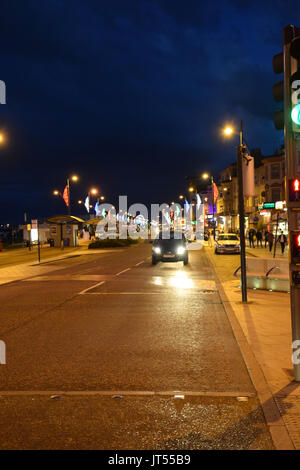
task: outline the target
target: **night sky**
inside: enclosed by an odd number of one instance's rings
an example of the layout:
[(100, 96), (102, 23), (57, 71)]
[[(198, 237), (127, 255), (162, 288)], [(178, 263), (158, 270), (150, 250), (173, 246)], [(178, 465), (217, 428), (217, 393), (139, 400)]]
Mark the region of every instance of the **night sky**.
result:
[[(73, 187), (72, 200), (84, 199), (90, 186), (97, 186), (109, 202), (115, 203), (118, 195), (127, 194), (130, 202), (172, 202), (186, 189), (185, 175), (196, 175), (205, 170), (217, 172), (235, 159), (235, 139), (225, 141), (219, 132), (225, 122), (237, 123), (243, 118), (246, 138), (250, 147), (260, 147), (264, 155), (271, 154), (283, 141), (283, 134), (274, 129), (272, 115), (276, 107), (272, 95), (272, 84), (279, 79), (272, 71), (272, 56), (281, 51), (282, 28), (289, 23), (300, 26), (300, 0), (273, 0), (255, 1), (221, 0), (213, 2), (193, 0), (2, 0), (0, 38), (1, 58), (0, 79), (5, 81), (7, 89), (7, 104), (0, 106), (0, 126), (7, 136), (6, 144), (0, 148), (0, 222), (22, 223), (24, 211), (32, 218), (65, 213), (64, 202), (52, 196), (52, 189), (63, 190), (67, 176), (75, 173), (80, 176), (80, 183)], [(74, 215), (84, 213), (74, 204)]]

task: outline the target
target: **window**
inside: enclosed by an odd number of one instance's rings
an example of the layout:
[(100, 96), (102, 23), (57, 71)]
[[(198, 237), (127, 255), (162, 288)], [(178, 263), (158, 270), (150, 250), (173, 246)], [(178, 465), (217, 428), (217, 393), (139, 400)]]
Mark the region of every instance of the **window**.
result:
[(280, 188), (272, 188), (272, 202), (275, 202), (281, 200), (281, 192)]
[(275, 164), (271, 164), (271, 179), (280, 179), (280, 164), (278, 163), (273, 163)]

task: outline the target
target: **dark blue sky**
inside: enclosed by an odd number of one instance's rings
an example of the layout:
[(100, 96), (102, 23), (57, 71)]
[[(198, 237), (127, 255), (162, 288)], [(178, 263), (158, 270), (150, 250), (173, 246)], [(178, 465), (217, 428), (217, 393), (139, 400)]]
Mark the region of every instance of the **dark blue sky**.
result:
[(283, 141), (283, 134), (274, 130), (272, 116), (275, 106), (272, 96), (272, 85), (278, 78), (272, 72), (272, 56), (281, 51), (281, 30), (290, 23), (300, 26), (299, 0), (272, 0), (256, 1), (218, 0), (211, 2), (196, 0), (105, 0), (2, 0), (0, 39), (1, 58), (0, 79), (7, 83), (7, 104), (0, 107), (0, 123), (9, 137), (0, 154), (0, 222), (21, 221), (25, 210), (32, 217), (55, 214), (64, 211), (64, 204), (50, 195), (53, 188), (63, 189), (67, 175), (75, 172), (81, 176), (81, 183), (73, 190), (73, 199), (83, 198), (91, 185), (97, 185), (111, 202), (120, 194), (128, 194), (130, 202), (172, 202), (185, 188), (184, 176), (197, 174), (204, 170), (218, 171), (235, 159), (234, 141), (225, 141), (219, 136), (222, 123), (243, 119), (247, 141), (251, 147), (261, 147), (264, 154), (271, 154)]

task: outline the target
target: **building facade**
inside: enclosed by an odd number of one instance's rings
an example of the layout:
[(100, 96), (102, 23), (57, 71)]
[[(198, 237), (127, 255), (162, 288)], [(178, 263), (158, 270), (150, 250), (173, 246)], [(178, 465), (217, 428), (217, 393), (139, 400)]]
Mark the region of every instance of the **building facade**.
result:
[[(252, 153), (255, 159), (255, 195), (253, 196), (244, 198), (245, 210), (245, 223), (246, 229), (255, 228), (274, 230), (278, 222), (278, 229), (287, 232), (287, 217), (285, 207), (285, 156), (284, 151), (282, 148), (270, 156), (262, 156), (258, 149)], [(218, 184), (219, 196), (217, 203), (218, 225), (219, 230), (226, 232), (237, 232), (239, 227), (238, 202), (238, 189), (236, 169), (235, 163), (221, 171)], [(276, 203), (277, 210), (272, 204)]]

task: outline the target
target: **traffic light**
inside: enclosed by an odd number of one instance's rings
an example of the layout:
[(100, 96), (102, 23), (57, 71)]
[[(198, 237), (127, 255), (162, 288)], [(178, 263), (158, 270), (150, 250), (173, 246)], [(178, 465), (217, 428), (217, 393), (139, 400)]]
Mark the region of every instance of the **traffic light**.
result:
[(296, 231), (298, 232), (291, 232), (291, 253), (292, 263), (295, 264), (299, 264), (300, 262), (300, 231)]
[(284, 109), (276, 110), (273, 117), (275, 127), (278, 131), (286, 128), (289, 121), (292, 125), (292, 131), (295, 133), (300, 133), (300, 28), (291, 25), (284, 28), (283, 38), (284, 46), (284, 52), (278, 54), (273, 57), (273, 69), (276, 74), (284, 73), (284, 80), (276, 83), (273, 87), (273, 96), (276, 102), (284, 102)]
[[(284, 99), (284, 84), (283, 79), (282, 81), (275, 83), (273, 87), (273, 96), (276, 102), (282, 102)], [(279, 53), (273, 57), (273, 69), (276, 74), (280, 74), (284, 72), (284, 66), (283, 53)], [(275, 111), (273, 118), (275, 127), (278, 131), (284, 129), (284, 112), (281, 108), (280, 110)]]
[(290, 179), (289, 182), (289, 201), (292, 202), (296, 201), (300, 201), (300, 179), (298, 178), (294, 178), (296, 179)]
[(291, 41), (290, 52), (291, 59), (294, 63), (294, 68), (296, 71), (292, 74), (290, 79), (291, 93), (291, 115), (293, 130), (293, 132), (300, 132), (300, 35)]

